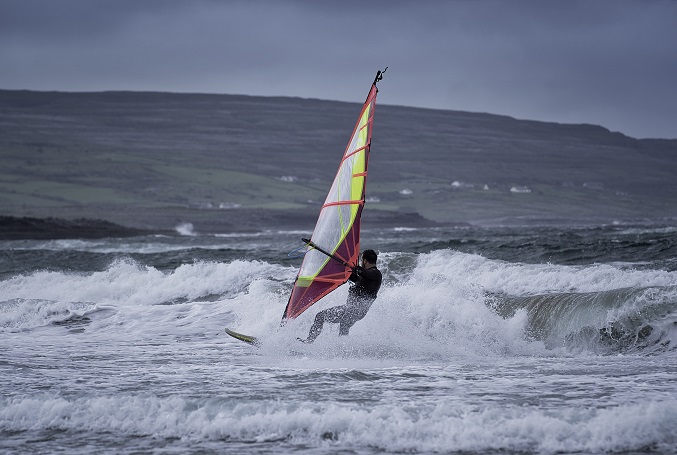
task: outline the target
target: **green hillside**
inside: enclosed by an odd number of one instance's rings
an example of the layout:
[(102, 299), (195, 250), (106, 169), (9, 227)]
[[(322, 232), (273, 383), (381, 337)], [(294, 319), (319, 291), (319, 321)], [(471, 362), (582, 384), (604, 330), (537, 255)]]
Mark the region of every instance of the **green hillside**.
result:
[[(238, 222), (231, 218), (262, 211), (257, 217), (275, 219), (276, 213), (290, 210), (312, 219), (325, 195), (359, 111), (359, 104), (292, 98), (273, 98), (221, 95), (116, 92), (80, 93), (0, 91), (0, 206), (4, 215), (99, 217), (127, 225), (161, 227), (191, 217), (232, 228)], [(368, 188), (369, 212), (384, 219), (416, 213), (432, 221), (484, 223), (557, 220), (574, 222), (677, 218), (677, 186), (672, 182), (677, 169), (677, 140), (638, 140), (591, 125), (565, 125), (521, 120), (495, 115), (377, 105)]]

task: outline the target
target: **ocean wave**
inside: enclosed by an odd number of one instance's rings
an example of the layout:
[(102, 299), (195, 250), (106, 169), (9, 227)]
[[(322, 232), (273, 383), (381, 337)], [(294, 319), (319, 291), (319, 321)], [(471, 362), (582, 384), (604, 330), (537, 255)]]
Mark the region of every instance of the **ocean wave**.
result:
[(114, 243), (107, 241), (72, 239), (67, 239), (40, 241), (31, 240), (11, 241), (4, 242), (4, 246), (13, 251), (28, 251), (81, 252), (103, 254), (111, 254), (118, 253), (139, 255), (203, 250), (244, 251), (252, 245), (241, 245), (217, 243), (199, 242), (200, 238), (193, 242), (178, 241), (170, 237), (148, 236), (121, 240)]
[[(351, 350), (381, 352), (384, 345), (396, 356), (495, 355), (547, 355), (560, 348), (581, 349), (594, 352), (627, 352), (633, 349), (672, 349), (675, 345), (675, 308), (677, 304), (677, 273), (660, 270), (635, 270), (604, 264), (581, 266), (512, 263), (450, 250), (441, 250), (426, 254), (386, 253), (380, 256), (386, 281), (368, 315), (351, 330)], [(132, 336), (168, 332), (189, 311), (206, 315), (217, 315), (245, 333), (275, 340), (278, 333), (290, 340), (306, 335), (316, 311), (345, 302), (348, 286), (341, 287), (282, 329), (278, 326), (297, 269), (262, 261), (196, 262), (165, 271), (127, 259), (118, 259), (103, 271), (86, 273), (43, 271), (13, 277), (0, 282), (0, 330), (26, 330), (77, 317), (83, 301), (91, 308), (113, 308), (116, 316), (87, 327), (88, 332), (113, 330), (107, 324)], [(206, 323), (195, 318), (189, 327), (200, 333), (205, 327), (218, 328), (218, 322)], [(333, 326), (329, 326), (318, 342), (334, 337)], [(597, 336), (600, 343), (589, 342)]]
[(25, 330), (52, 324), (73, 326), (91, 321), (90, 317), (95, 313), (105, 312), (110, 309), (92, 302), (62, 302), (51, 300), (17, 298), (0, 302), (0, 331)]
[(128, 328), (137, 327), (145, 332), (152, 332), (152, 326), (158, 331), (167, 330), (157, 321), (165, 321), (167, 316), (176, 311), (176, 318), (183, 309), (162, 309), (153, 307), (170, 307), (177, 304), (210, 303), (231, 299), (246, 292), (251, 287), (256, 288), (258, 281), (271, 279), (272, 285), (279, 282), (275, 280), (291, 274), (289, 268), (258, 261), (244, 261), (238, 260), (227, 263), (203, 262), (182, 265), (171, 271), (162, 271), (129, 259), (120, 259), (113, 262), (105, 271), (87, 273), (74, 273), (55, 271), (41, 271), (0, 281), (0, 330), (24, 330), (47, 325), (75, 314), (84, 306), (91, 309), (103, 307), (116, 310), (117, 317), (110, 320), (108, 324), (118, 324), (123, 320)]
[(617, 267), (607, 264), (596, 264), (585, 266), (571, 266), (547, 264), (520, 264), (491, 260), (479, 256), (444, 250), (422, 256), (418, 268), (420, 282), (449, 282), (472, 283), (484, 290), (483, 302), (505, 319), (525, 318), (523, 336), (529, 339), (544, 341), (549, 348), (565, 347), (611, 353), (634, 350), (676, 349), (677, 343), (677, 273), (660, 270), (637, 270)]
[(512, 317), (517, 311), (526, 311), (528, 318), (527, 337), (542, 340), (550, 347), (565, 346), (573, 350), (584, 350), (600, 353), (612, 354), (624, 352), (642, 351), (646, 353), (677, 349), (677, 285), (668, 287), (627, 288), (585, 293), (554, 293), (542, 295), (515, 297), (500, 295), (491, 295), (487, 301), (493, 309), (504, 317)]
[(209, 440), (254, 443), (284, 443), (294, 447), (333, 448), (337, 450), (370, 447), (384, 451), (407, 452), (472, 452), (503, 451), (537, 453), (587, 452), (674, 451), (677, 447), (677, 438), (673, 427), (677, 417), (677, 402), (673, 399), (626, 404), (601, 408), (578, 408), (542, 409), (525, 406), (503, 405), (474, 407), (459, 404), (450, 398), (414, 407), (374, 403), (361, 405), (357, 403), (294, 401), (286, 404), (284, 400), (239, 402), (224, 397), (198, 400), (180, 397), (134, 396), (119, 395), (115, 397), (82, 397), (73, 399), (45, 396), (2, 398), (0, 402), (0, 431), (13, 433), (56, 429), (66, 434), (82, 432), (111, 433), (199, 442)]

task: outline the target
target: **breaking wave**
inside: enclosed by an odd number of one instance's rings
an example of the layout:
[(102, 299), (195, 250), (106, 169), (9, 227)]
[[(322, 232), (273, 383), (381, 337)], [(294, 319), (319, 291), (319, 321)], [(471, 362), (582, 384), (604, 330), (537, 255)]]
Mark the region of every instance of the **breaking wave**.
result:
[[(631, 352), (655, 352), (674, 349), (677, 323), (677, 272), (657, 270), (636, 270), (608, 265), (569, 266), (565, 265), (511, 263), (449, 250), (439, 250), (427, 254), (391, 253), (382, 255), (385, 284), (367, 317), (353, 328), (350, 339), (353, 348), (386, 346), (404, 356), (427, 352), (436, 355), (483, 353), (496, 355), (545, 353), (560, 349), (598, 353)], [(143, 327), (143, 333), (169, 330), (163, 325), (189, 308), (244, 328), (253, 335), (267, 337), (274, 343), (304, 335), (316, 311), (345, 301), (347, 288), (339, 289), (297, 319), (280, 329), (279, 324), (296, 268), (262, 261), (197, 262), (166, 271), (121, 258), (101, 272), (79, 273), (56, 271), (41, 271), (0, 281), (0, 331), (28, 330), (56, 323), (107, 318), (110, 324), (123, 323), (124, 331)], [(330, 326), (318, 342), (335, 336)], [(103, 321), (95, 327), (107, 330)], [(136, 322), (145, 318), (144, 325)]]

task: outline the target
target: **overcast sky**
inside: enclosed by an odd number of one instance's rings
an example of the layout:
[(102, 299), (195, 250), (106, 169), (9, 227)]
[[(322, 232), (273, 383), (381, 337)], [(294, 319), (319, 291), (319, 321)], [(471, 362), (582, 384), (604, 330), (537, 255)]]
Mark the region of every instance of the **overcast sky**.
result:
[(677, 138), (677, 0), (427, 0), (332, 0), (242, 0), (0, 0), (0, 88), (72, 91), (135, 90), (295, 96), (362, 102), (378, 68), (390, 67), (380, 85), (379, 103), (503, 114), (519, 118), (570, 123), (594, 123), (634, 137)]

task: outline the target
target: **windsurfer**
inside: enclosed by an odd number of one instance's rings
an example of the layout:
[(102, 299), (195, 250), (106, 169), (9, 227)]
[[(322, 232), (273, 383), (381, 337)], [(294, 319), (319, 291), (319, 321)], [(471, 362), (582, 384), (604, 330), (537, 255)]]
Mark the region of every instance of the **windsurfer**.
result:
[(349, 335), (349, 329), (358, 321), (364, 318), (376, 298), (382, 282), (382, 275), (376, 266), (377, 260), (377, 253), (372, 250), (365, 250), (362, 254), (362, 265), (354, 268), (349, 280), (354, 283), (350, 288), (346, 304), (330, 308), (319, 312), (316, 316), (308, 337), (304, 342), (311, 343), (320, 335), (325, 322), (334, 323), (339, 323), (339, 336)]

